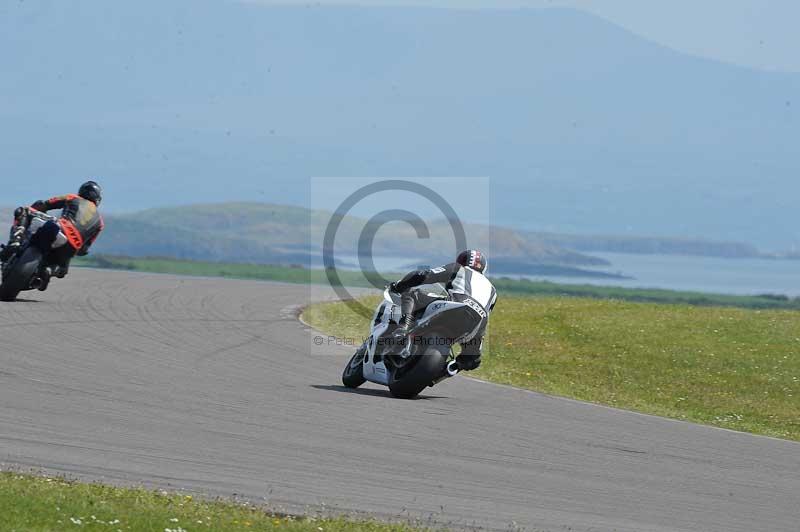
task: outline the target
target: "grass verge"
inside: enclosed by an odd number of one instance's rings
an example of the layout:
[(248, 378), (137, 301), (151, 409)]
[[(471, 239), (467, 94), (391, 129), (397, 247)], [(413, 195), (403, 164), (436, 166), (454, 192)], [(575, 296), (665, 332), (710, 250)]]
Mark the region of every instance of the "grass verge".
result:
[[(501, 298), (491, 319), (483, 364), (473, 375), (484, 379), (548, 393), (652, 414), (800, 441), (800, 312), (655, 304), (579, 298), (514, 296)], [(369, 323), (342, 303), (322, 303), (307, 308), (303, 320), (327, 334), (356, 338), (367, 334)], [(364, 300), (369, 306), (377, 303), (377, 297)]]
[(369, 521), (351, 521), (344, 519), (321, 519), (299, 518), (270, 514), (256, 507), (228, 502), (212, 502), (196, 500), (189, 496), (137, 489), (128, 489), (66, 481), (62, 479), (41, 477), (5, 472), (0, 474), (0, 519), (2, 531), (35, 532), (74, 530), (120, 531), (127, 532), (263, 531), (281, 530), (287, 531), (340, 532), (356, 531), (397, 532), (420, 530), (403, 525), (392, 525)]

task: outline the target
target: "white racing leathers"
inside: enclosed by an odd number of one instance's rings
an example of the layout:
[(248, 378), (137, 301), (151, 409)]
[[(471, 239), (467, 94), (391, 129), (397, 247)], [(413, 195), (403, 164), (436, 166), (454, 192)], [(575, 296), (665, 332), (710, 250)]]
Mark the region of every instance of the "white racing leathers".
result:
[(425, 285), (442, 284), (450, 299), (467, 304), (483, 317), (479, 331), (472, 340), (462, 345), (462, 350), (459, 360), (465, 370), (474, 369), (479, 365), (482, 343), (489, 317), (496, 303), (497, 297), (496, 290), (488, 278), (481, 273), (456, 263), (452, 263), (444, 266), (427, 270), (412, 271), (394, 285), (395, 290), (402, 294), (402, 316), (411, 316), (416, 312), (424, 309), (431, 303), (443, 297), (416, 288)]

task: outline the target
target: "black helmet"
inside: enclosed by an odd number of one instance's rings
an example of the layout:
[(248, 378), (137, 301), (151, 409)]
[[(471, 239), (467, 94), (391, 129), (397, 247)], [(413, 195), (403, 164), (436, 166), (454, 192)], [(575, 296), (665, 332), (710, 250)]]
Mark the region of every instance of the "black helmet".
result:
[(488, 264), (486, 257), (479, 250), (467, 250), (460, 253), (455, 261), (464, 267), (468, 267), (478, 272), (483, 273), (486, 271)]
[(78, 192), (79, 196), (87, 200), (91, 201), (97, 205), (101, 204), (102, 198), (102, 189), (100, 185), (94, 181), (87, 181), (86, 183), (82, 184)]

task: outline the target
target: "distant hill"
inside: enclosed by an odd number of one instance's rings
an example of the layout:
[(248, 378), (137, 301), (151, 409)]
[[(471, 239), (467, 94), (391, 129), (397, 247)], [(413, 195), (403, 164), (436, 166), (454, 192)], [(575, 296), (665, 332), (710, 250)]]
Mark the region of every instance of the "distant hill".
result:
[(602, 19), (574, 10), (471, 10), (410, 8), (324, 7), (315, 5), (271, 6), (235, 0), (141, 0), (135, 2), (77, 1), (7, 1), (0, 11), (0, 95), (0, 137), (4, 203), (29, 199), (32, 183), (43, 195), (91, 174), (103, 177), (111, 210), (246, 199), (304, 205), (310, 176), (490, 176), (493, 196), (474, 199), (493, 204), (494, 219), (481, 222), (554, 233), (672, 236), (755, 243), (774, 251), (800, 244), (796, 200), (799, 196), (800, 74), (765, 72), (692, 57), (649, 42)]
[(702, 239), (654, 237), (583, 235), (571, 235), (548, 233), (523, 233), (523, 236), (528, 236), (534, 240), (581, 252), (605, 252), (639, 254), (681, 255), (717, 257), (726, 258), (755, 258), (764, 256), (755, 245), (738, 242), (721, 242)]
[[(253, 203), (223, 203), (148, 210), (132, 214), (107, 216), (107, 230), (96, 246), (96, 252), (117, 255), (140, 256), (165, 256), (190, 259), (281, 264), (306, 264), (319, 265), (321, 261), (322, 237), (331, 214), (293, 206)], [(515, 264), (589, 266), (607, 265), (604, 260), (564, 249), (508, 229), (468, 224), (465, 228), (469, 239), (478, 242), (490, 242), (492, 257), (511, 261)], [(431, 239), (418, 239), (411, 226), (400, 223), (389, 224), (382, 229), (373, 249), (375, 256), (398, 257), (427, 257), (434, 262), (452, 260), (453, 241), (448, 225), (431, 221)], [(366, 221), (355, 217), (345, 217), (337, 235), (336, 256), (357, 257), (357, 242)]]
[[(154, 209), (123, 215), (106, 215), (107, 229), (94, 248), (95, 253), (135, 257), (155, 256), (194, 260), (271, 264), (288, 264), (321, 267), (322, 236), (332, 213), (294, 206), (240, 202), (196, 205)], [(799, 252), (762, 253), (754, 246), (742, 243), (672, 238), (576, 235), (519, 231), (502, 227), (467, 224), (464, 229), (475, 246), (487, 248), (494, 272), (538, 275), (619, 277), (623, 274), (585, 270), (610, 264), (604, 259), (592, 256), (591, 252), (709, 256), (727, 258), (753, 258), (800, 259)], [(444, 250), (450, 250), (453, 245), (449, 227), (443, 220), (427, 222), (432, 231), (430, 239), (418, 239), (410, 226), (400, 223), (386, 225), (374, 243), (373, 251), (376, 256), (405, 258), (418, 257), (431, 264), (453, 260)], [(342, 222), (337, 238), (337, 263), (353, 266), (357, 252), (357, 242), (365, 223), (364, 219), (348, 216)], [(0, 238), (5, 238), (5, 224), (11, 221), (12, 208), (0, 208)]]

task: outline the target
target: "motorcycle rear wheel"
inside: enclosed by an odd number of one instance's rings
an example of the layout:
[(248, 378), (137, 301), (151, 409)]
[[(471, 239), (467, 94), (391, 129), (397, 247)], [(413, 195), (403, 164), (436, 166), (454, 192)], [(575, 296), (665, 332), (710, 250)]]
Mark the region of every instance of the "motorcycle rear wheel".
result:
[(388, 384), (390, 392), (394, 397), (408, 399), (415, 397), (427, 387), (444, 374), (450, 351), (450, 347), (436, 346), (429, 346), (422, 353), (414, 355), (415, 361), (409, 361), (414, 365), (409, 368), (403, 368), (391, 371)]

